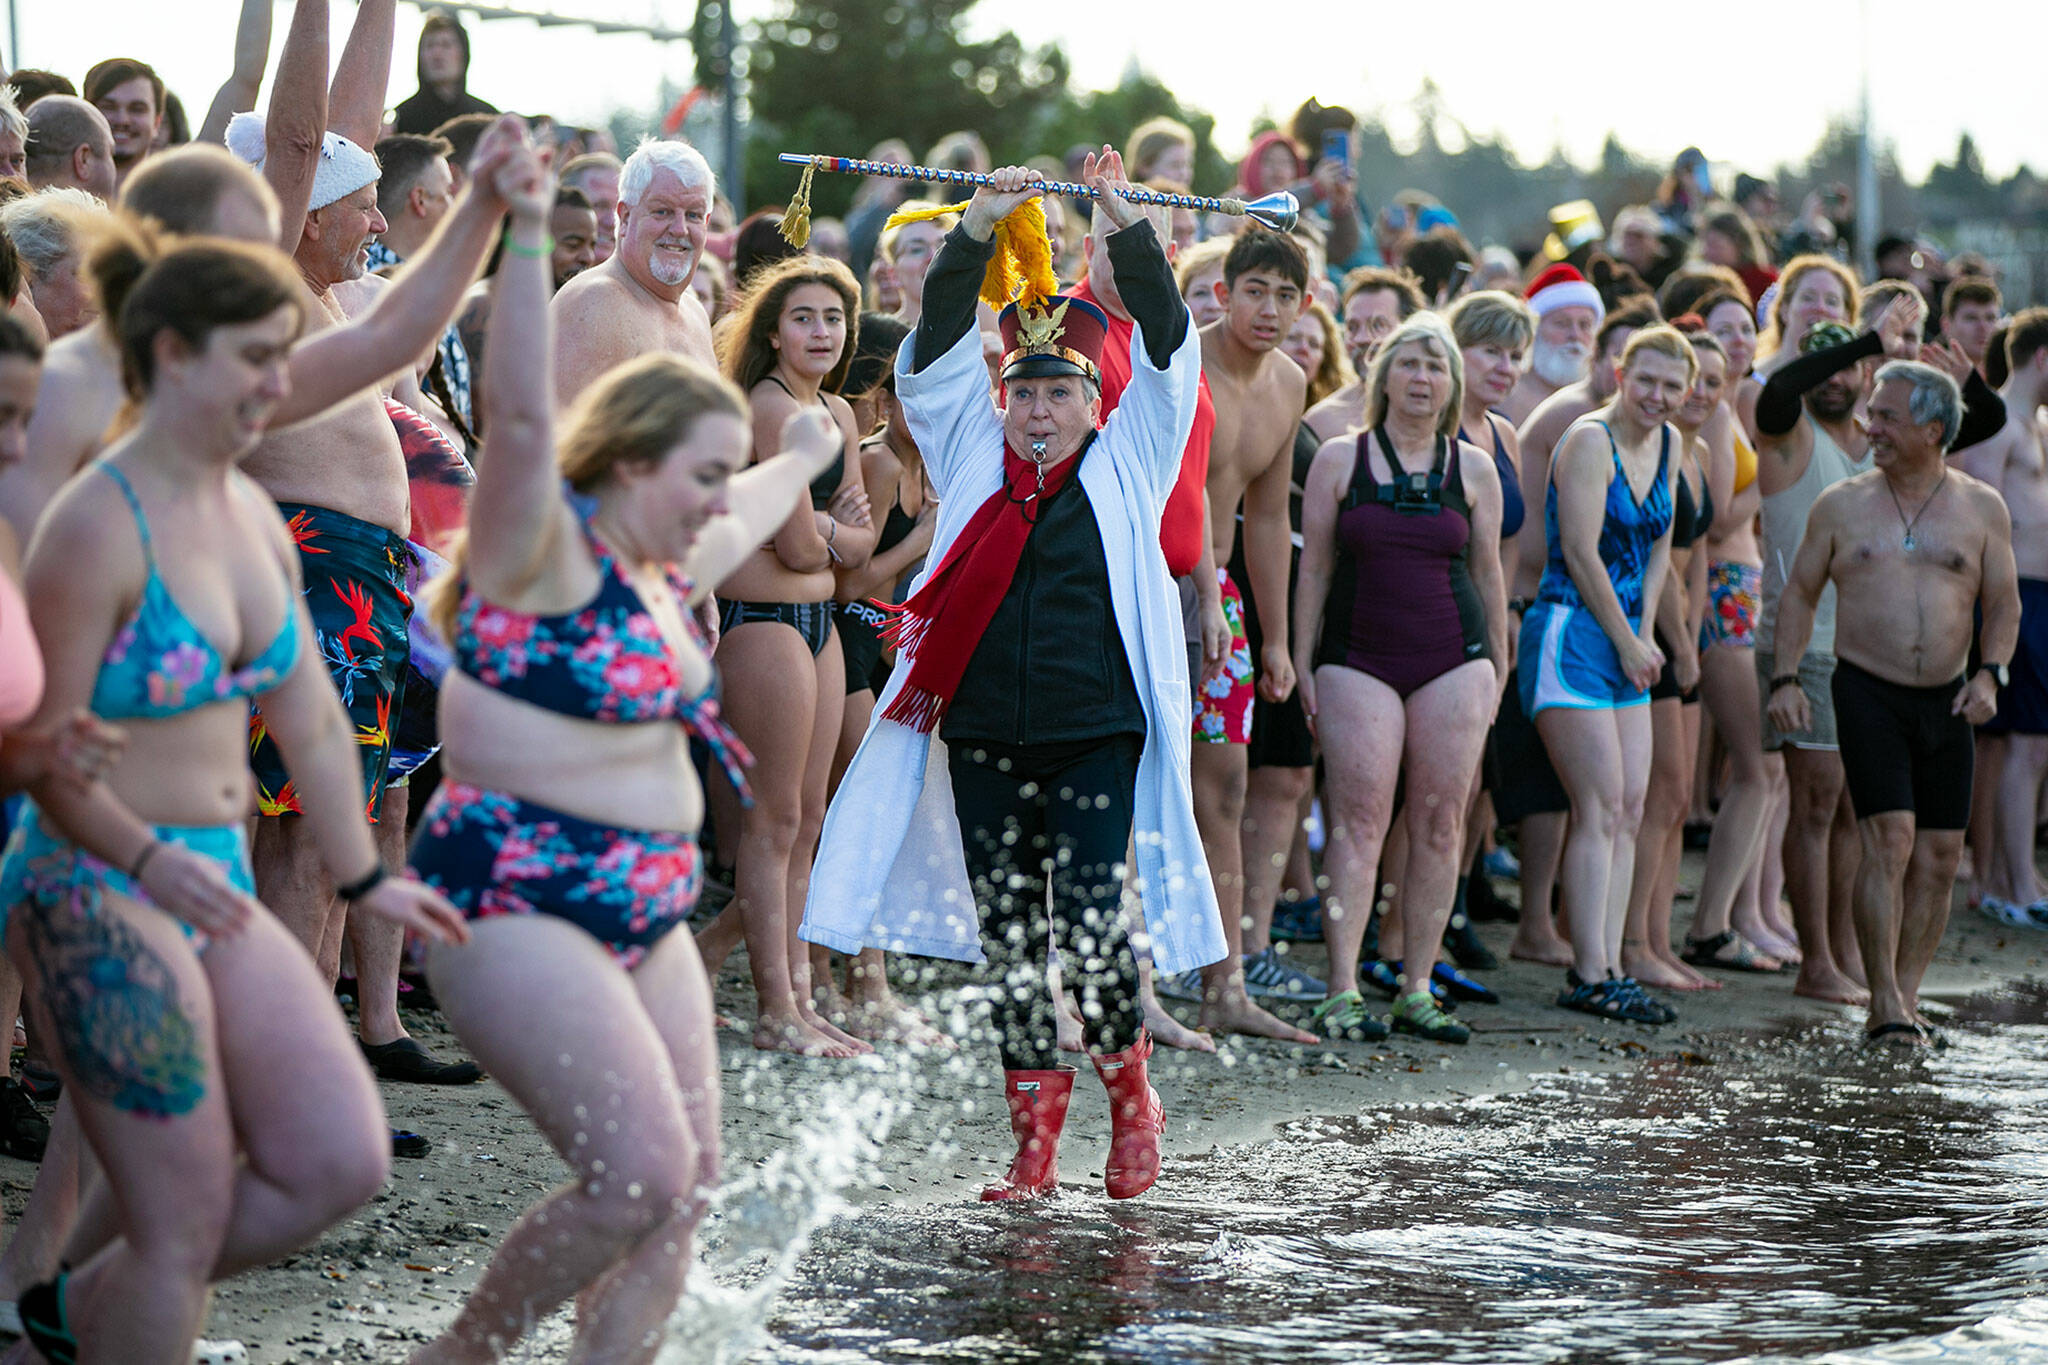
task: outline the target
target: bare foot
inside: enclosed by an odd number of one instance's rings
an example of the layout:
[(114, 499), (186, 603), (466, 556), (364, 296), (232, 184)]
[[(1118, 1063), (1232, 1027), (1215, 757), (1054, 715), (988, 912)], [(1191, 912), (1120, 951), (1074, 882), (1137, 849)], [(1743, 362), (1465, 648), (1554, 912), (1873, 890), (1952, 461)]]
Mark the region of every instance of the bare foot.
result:
[(1772, 931), (1760, 921), (1748, 924), (1731, 921), (1732, 927), (1764, 956), (1775, 960), (1782, 965), (1796, 964), (1804, 959), (1795, 941), (1789, 942)]
[[(1163, 1007), (1154, 994), (1148, 991), (1141, 993), (1141, 1005), (1145, 1026), (1158, 1044), (1184, 1050), (1213, 1053), (1217, 1050), (1213, 1037), (1207, 1032), (1190, 1029)], [(1076, 1017), (1075, 1024), (1076, 1047), (1072, 1050), (1079, 1050), (1079, 1021)]]
[(812, 1011), (833, 1026), (842, 1030), (848, 1028), (854, 1008), (829, 975), (824, 982), (814, 984), (812, 991)]
[(798, 1009), (804, 1020), (811, 1028), (842, 1044), (852, 1047), (854, 1051), (850, 1055), (862, 1055), (873, 1051), (872, 1047), (844, 1030), (828, 1022), (811, 1008), (800, 1003)]
[(1540, 963), (1553, 966), (1571, 966), (1575, 958), (1569, 944), (1546, 925), (1530, 930), (1531, 920), (1524, 918), (1510, 947), (1510, 956), (1515, 959)]
[(1839, 972), (1810, 962), (1803, 964), (1792, 989), (1795, 995), (1850, 1005), (1866, 1005), (1869, 1001), (1869, 992)]
[(1672, 988), (1683, 991), (1718, 990), (1723, 988), (1723, 983), (1705, 975), (1667, 951), (1658, 955), (1660, 961), (1669, 969), (1679, 974), (1687, 983)]
[(891, 992), (876, 1000), (865, 1001), (850, 1008), (845, 1025), (855, 1038), (872, 1042), (898, 1042), (926, 1048), (953, 1050), (958, 1047), (955, 1040), (932, 1025), (926, 1017), (897, 997)]
[(1200, 1026), (1211, 1034), (1234, 1033), (1300, 1043), (1317, 1043), (1317, 1037), (1283, 1021), (1257, 1005), (1240, 988), (1227, 988), (1212, 999), (1205, 999), (1200, 1012)]
[(838, 1038), (812, 1025), (808, 1020), (798, 1015), (762, 1015), (757, 1020), (751, 1042), (757, 1050), (788, 1052), (807, 1057), (848, 1058), (872, 1051), (866, 1044)]
[(1645, 952), (1631, 952), (1624, 950), (1621, 961), (1624, 975), (1634, 978), (1642, 985), (1679, 991), (1698, 989), (1685, 974), (1674, 969), (1653, 954)]
[(1867, 977), (1863, 969), (1859, 953), (1852, 949), (1846, 956), (1838, 953), (1835, 958), (1835, 964), (1840, 973), (1845, 976), (1859, 988), (1867, 990), (1868, 984)]

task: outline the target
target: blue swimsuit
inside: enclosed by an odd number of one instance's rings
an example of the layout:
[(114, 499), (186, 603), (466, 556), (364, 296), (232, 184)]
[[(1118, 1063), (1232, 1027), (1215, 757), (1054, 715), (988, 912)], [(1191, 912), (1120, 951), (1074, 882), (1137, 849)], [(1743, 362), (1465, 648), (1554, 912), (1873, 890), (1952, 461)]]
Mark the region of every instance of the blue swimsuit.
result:
[[(1635, 688), (1623, 673), (1615, 648), (1581, 595), (1566, 566), (1557, 519), (1557, 489), (1554, 470), (1544, 501), (1548, 558), (1535, 601), (1523, 620), (1518, 676), (1524, 712), (1532, 718), (1547, 708), (1616, 709), (1648, 704), (1648, 691)], [(1601, 424), (1609, 437), (1613, 465), (1599, 541), (1599, 554), (1622, 610), (1634, 630), (1639, 630), (1645, 609), (1644, 580), (1653, 549), (1671, 526), (1674, 511), (1669, 476), (1672, 427), (1665, 425), (1656, 475), (1646, 495), (1640, 501), (1632, 491), (1611, 429)]]

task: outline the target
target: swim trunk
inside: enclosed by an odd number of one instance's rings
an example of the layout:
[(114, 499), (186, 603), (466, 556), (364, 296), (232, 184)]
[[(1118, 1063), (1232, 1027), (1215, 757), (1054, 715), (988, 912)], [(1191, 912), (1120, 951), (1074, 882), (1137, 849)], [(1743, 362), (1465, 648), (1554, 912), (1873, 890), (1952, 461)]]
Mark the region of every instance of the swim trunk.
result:
[(874, 675), (880, 664), (883, 649), (882, 630), (887, 622), (887, 615), (869, 601), (836, 604), (834, 629), (845, 661), (845, 694), (849, 695), (872, 688)]
[[(1524, 616), (1518, 655), (1518, 675), (1523, 711), (1533, 720), (1543, 711), (1555, 707), (1571, 709), (1625, 709), (1649, 704), (1648, 691), (1635, 688), (1622, 671), (1616, 651), (1590, 609), (1561, 602), (1538, 600)], [(1630, 618), (1631, 630), (1640, 629), (1640, 618)]]
[[(363, 806), (370, 823), (378, 822), (391, 758), (393, 735), (402, 726), (405, 671), (410, 652), (408, 628), (414, 605), (405, 587), (414, 556), (408, 540), (392, 531), (329, 509), (293, 503), (278, 504), (300, 555), (306, 605), (312, 618), (320, 655), (352, 724), (361, 769)], [(303, 814), (300, 797), (256, 709), (250, 720), (251, 767), (257, 784), (259, 815), (275, 816)]]
[(1702, 653), (1716, 645), (1755, 648), (1755, 626), (1761, 612), (1762, 569), (1758, 566), (1728, 561), (1710, 561), (1707, 570), (1708, 598), (1699, 633), (1699, 648)]
[(1846, 786), (1858, 820), (1898, 810), (1913, 812), (1917, 830), (1965, 830), (1971, 807), (1975, 743), (1972, 727), (1951, 709), (1964, 681), (1961, 677), (1935, 686), (1908, 686), (1883, 679), (1847, 661), (1837, 661), (1831, 680)]
[(1490, 783), (1496, 817), (1502, 825), (1513, 825), (1532, 815), (1569, 812), (1570, 803), (1545, 746), (1530, 717), (1523, 708), (1519, 665), (1512, 673), (1488, 742), (1496, 779)]
[(2048, 734), (2048, 580), (2019, 578), (2021, 615), (2016, 652), (2010, 663), (2010, 686), (1999, 691), (1997, 715), (1979, 729), (1988, 734)]
[[(9, 838), (0, 865), (0, 935), (4, 935), (7, 914), (14, 908), (31, 904), (42, 914), (63, 908), (88, 916), (99, 912), (104, 894), (110, 891), (145, 905), (155, 905), (146, 890), (123, 869), (116, 868), (61, 838), (47, 826), (38, 808), (31, 803)], [(163, 843), (184, 848), (221, 864), (231, 885), (252, 897), (256, 894), (245, 826), (239, 822), (220, 826), (155, 826), (152, 833)], [(182, 920), (177, 921), (186, 938), (202, 953), (208, 941), (205, 935)]]
[(832, 635), (834, 603), (828, 602), (782, 603), (720, 599), (720, 634), (721, 638), (740, 625), (773, 622), (785, 624), (796, 630), (815, 657), (821, 654)]
[[(385, 787), (401, 785), (439, 750), (438, 723), (438, 689), (453, 659), (448, 645), (439, 637), (426, 613), (416, 613), (408, 624), (408, 656), (402, 683), (402, 699), (392, 731), (392, 742)], [(408, 596), (416, 597), (421, 587), (449, 567), (441, 557), (415, 541), (407, 541), (414, 557), (404, 585)]]
[(664, 935), (685, 924), (697, 901), (701, 879), (699, 849), (694, 833), (626, 830), (558, 812), (510, 795), (444, 779), (422, 816), (411, 850), (411, 875), (437, 889), (470, 920), (506, 915), (549, 915), (575, 924), (603, 944), (627, 971), (637, 966)]
[(1757, 649), (1754, 656), (1762, 699), (1762, 744), (1765, 752), (1776, 752), (1787, 745), (1801, 749), (1832, 751), (1839, 747), (1836, 709), (1830, 681), (1838, 664), (1832, 655), (1809, 652), (1801, 659), (1797, 672), (1810, 709), (1809, 725), (1805, 730), (1787, 734), (1778, 732), (1768, 716), (1770, 681), (1777, 671), (1773, 652)]
[(1217, 570), (1224, 615), (1231, 635), (1222, 672), (1197, 690), (1192, 739), (1198, 742), (1246, 745), (1250, 741), (1255, 690), (1252, 656), (1246, 632), (1244, 598), (1226, 569)]
[[(1270, 702), (1254, 690), (1252, 721), (1247, 756), (1249, 767), (1305, 768), (1314, 763), (1314, 738), (1301, 704), (1298, 686), (1283, 702)], [(1247, 650), (1256, 667), (1262, 667), (1264, 639), (1256, 609), (1246, 612)], [(1232, 574), (1250, 578), (1244, 563), (1243, 537), (1240, 533), (1231, 568)], [(1288, 610), (1292, 616), (1300, 553), (1296, 550), (1290, 568)]]
[(1674, 650), (1660, 629), (1654, 629), (1653, 636), (1659, 649), (1663, 651), (1665, 659), (1658, 678), (1652, 685), (1648, 694), (1651, 702), (1666, 700), (1677, 700), (1684, 704), (1692, 704), (1698, 702), (1699, 696), (1697, 682), (1691, 689), (1681, 689), (1678, 684), (1673, 658)]

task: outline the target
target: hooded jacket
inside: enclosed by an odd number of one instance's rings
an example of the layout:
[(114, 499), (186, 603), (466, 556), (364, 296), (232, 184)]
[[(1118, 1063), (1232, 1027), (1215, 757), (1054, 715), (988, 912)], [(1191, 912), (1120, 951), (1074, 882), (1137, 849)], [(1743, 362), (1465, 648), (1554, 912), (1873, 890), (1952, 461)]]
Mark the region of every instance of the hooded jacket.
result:
[(466, 92), (466, 80), (470, 62), (470, 44), (466, 30), (452, 15), (437, 11), (428, 20), (421, 34), (420, 46), (423, 52), (426, 39), (436, 31), (452, 31), (456, 36), (463, 54), (462, 75), (458, 78), (454, 95), (444, 99), (430, 84), (424, 70), (423, 54), (415, 67), (419, 90), (396, 107), (394, 125), (397, 133), (429, 135), (450, 119), (470, 113), (497, 114), (498, 108)]

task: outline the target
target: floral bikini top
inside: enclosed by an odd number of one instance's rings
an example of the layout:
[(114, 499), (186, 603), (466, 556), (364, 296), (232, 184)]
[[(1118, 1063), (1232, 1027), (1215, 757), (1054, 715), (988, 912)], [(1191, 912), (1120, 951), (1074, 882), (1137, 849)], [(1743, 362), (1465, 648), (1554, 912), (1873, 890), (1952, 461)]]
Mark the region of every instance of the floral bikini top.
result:
[[(680, 668), (650, 611), (611, 553), (592, 532), (587, 517), (580, 514), (587, 542), (598, 563), (600, 584), (596, 597), (578, 609), (562, 614), (528, 614), (488, 602), (465, 582), (457, 614), (453, 654), (455, 668), (496, 691), (561, 715), (614, 725), (676, 720), (708, 747), (744, 799), (749, 796), (744, 774), (753, 757), (722, 718), (710, 684), (697, 697), (685, 696)], [(691, 585), (672, 569), (668, 577), (680, 603), (687, 603)], [(699, 645), (709, 648), (687, 610), (684, 622)]]
[(95, 683), (89, 709), (105, 719), (165, 718), (236, 697), (251, 697), (277, 687), (291, 671), (298, 657), (299, 639), (295, 609), (288, 611), (277, 635), (257, 657), (241, 668), (231, 668), (171, 595), (158, 570), (148, 523), (138, 498), (126, 476), (111, 463), (94, 465), (116, 483), (134, 516), (148, 570), (143, 595), (134, 615), (111, 640)]

